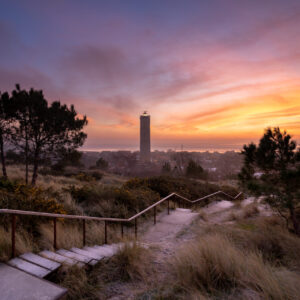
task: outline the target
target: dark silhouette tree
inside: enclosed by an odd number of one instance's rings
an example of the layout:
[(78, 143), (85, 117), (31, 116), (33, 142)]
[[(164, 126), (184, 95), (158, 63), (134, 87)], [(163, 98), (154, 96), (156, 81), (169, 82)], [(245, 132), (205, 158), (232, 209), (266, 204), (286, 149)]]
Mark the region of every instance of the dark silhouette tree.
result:
[(96, 162), (96, 167), (102, 170), (107, 170), (108, 166), (108, 163), (104, 158), (100, 157)]
[(13, 99), (16, 112), (15, 113), (18, 124), (15, 128), (15, 144), (23, 149), (25, 154), (26, 168), (26, 182), (28, 182), (28, 154), (31, 153), (33, 158), (33, 171), (31, 184), (35, 185), (38, 174), (38, 168), (41, 160), (48, 156), (52, 156), (63, 150), (70, 151), (74, 150), (83, 144), (86, 138), (86, 134), (82, 130), (87, 123), (86, 116), (79, 118), (72, 104), (70, 107), (63, 105), (58, 101), (53, 102), (50, 106), (45, 98), (42, 91), (31, 89), (29, 91), (23, 90), (17, 85), (13, 93)]
[(30, 125), (29, 123), (30, 119), (34, 118), (33, 112), (35, 107), (35, 101), (37, 97), (32, 97), (35, 93), (34, 89), (29, 92), (25, 90), (21, 90), (20, 86), (18, 83), (12, 93), (12, 102), (15, 109), (14, 115), (17, 122), (13, 127), (13, 131), (12, 140), (13, 144), (22, 152), (24, 153), (25, 167), (25, 181), (28, 185), (29, 163), (29, 159), (30, 151), (29, 147), (30, 129)]
[(205, 173), (203, 169), (200, 164), (199, 164), (193, 160), (189, 160), (188, 164), (186, 168), (186, 176), (194, 178), (203, 178), (205, 177)]
[(248, 145), (244, 145), (242, 153), (244, 160), (244, 165), (239, 175), (239, 179), (242, 185), (248, 190), (258, 195), (263, 195), (273, 209), (286, 219), (287, 223), (291, 220), (296, 234), (300, 235), (300, 223), (297, 217), (296, 210), (300, 202), (300, 151), (296, 151), (296, 142), (292, 140), (290, 135), (285, 131), (281, 133), (280, 128), (267, 128), (257, 147), (254, 143)]
[(162, 173), (165, 174), (169, 174), (171, 171), (171, 166), (169, 162), (165, 162), (162, 167)]
[(51, 166), (51, 169), (55, 171), (63, 172), (67, 166), (80, 167), (82, 166), (81, 160), (82, 156), (82, 152), (78, 151), (75, 149), (68, 149), (62, 148), (57, 152), (57, 156), (58, 160), (57, 159), (56, 163)]
[(7, 178), (6, 163), (4, 149), (4, 145), (9, 139), (12, 132), (11, 129), (11, 125), (13, 121), (13, 107), (11, 106), (10, 99), (11, 99), (8, 93), (7, 92), (3, 93), (0, 92), (0, 155), (2, 167), (2, 173), (4, 178)]

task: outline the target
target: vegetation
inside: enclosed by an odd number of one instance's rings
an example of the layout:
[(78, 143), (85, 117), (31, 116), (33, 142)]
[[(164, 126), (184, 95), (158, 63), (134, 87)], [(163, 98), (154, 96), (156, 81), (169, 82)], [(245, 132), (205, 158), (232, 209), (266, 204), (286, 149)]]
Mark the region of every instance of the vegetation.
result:
[(41, 161), (48, 157), (53, 157), (55, 153), (64, 152), (71, 152), (83, 144), (86, 135), (82, 130), (87, 123), (86, 117), (79, 118), (72, 104), (70, 107), (63, 105), (57, 100), (49, 105), (42, 92), (37, 90), (31, 89), (29, 91), (21, 90), (20, 86), (16, 84), (16, 88), (12, 92), (11, 96), (7, 93), (0, 94), (0, 150), (3, 176), (7, 177), (5, 156), (4, 151), (4, 142), (14, 145), (18, 150), (24, 154), (25, 172), (25, 182), (28, 183), (29, 163), (32, 162), (33, 168), (31, 184), (35, 185), (38, 174), (38, 169)]
[(171, 172), (171, 166), (169, 162), (165, 162), (162, 167), (162, 173), (165, 174), (170, 174)]
[(244, 157), (244, 166), (239, 176), (241, 182), (244, 187), (258, 195), (262, 195), (266, 197), (265, 199), (270, 206), (284, 218), (286, 219), (287, 223), (291, 220), (293, 225), (294, 232), (300, 236), (300, 222), (297, 213), (300, 202), (300, 150), (296, 152), (296, 142), (292, 140), (290, 135), (285, 132), (281, 132), (279, 128), (268, 128), (257, 146), (253, 143), (244, 146), (242, 153)]
[(298, 286), (300, 282), (300, 276), (294, 272), (282, 267), (277, 269), (268, 262), (263, 260), (262, 256), (258, 253), (252, 252), (248, 253), (241, 250), (236, 246), (227, 238), (221, 235), (215, 234), (209, 234), (200, 241), (191, 245), (181, 252), (176, 258), (174, 262), (174, 269), (175, 275), (181, 288), (187, 292), (191, 290), (197, 290), (207, 296), (217, 296), (221, 293), (226, 294), (231, 294), (239, 290), (247, 289), (257, 296), (266, 299), (299, 299)]
[(101, 157), (97, 160), (96, 165), (96, 167), (102, 170), (107, 170), (108, 166), (108, 162), (104, 159)]
[(201, 165), (196, 162), (192, 160), (190, 160), (186, 168), (186, 176), (190, 177), (195, 178), (205, 179), (206, 178), (206, 174), (201, 166)]
[(135, 178), (127, 181), (124, 185), (125, 188), (134, 189), (134, 188), (145, 187), (149, 188), (155, 192), (156, 192), (162, 197), (166, 196), (173, 192), (176, 192), (183, 196), (187, 197), (194, 200), (200, 197), (213, 193), (217, 191), (222, 190), (232, 196), (237, 196), (238, 190), (231, 186), (219, 185), (206, 182), (202, 182), (190, 179), (184, 178), (178, 178), (167, 176), (153, 176), (155, 177), (143, 178)]

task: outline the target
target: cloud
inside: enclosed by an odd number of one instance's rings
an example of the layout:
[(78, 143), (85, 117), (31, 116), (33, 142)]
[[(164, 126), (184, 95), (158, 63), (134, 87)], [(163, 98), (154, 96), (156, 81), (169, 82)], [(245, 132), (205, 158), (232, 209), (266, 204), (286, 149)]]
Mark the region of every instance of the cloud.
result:
[(130, 60), (128, 56), (118, 47), (85, 45), (85, 46), (76, 47), (70, 50), (68, 54), (64, 56), (61, 62), (61, 67), (64, 73), (74, 81), (78, 83), (83, 80), (85, 84), (96, 85), (99, 87), (111, 88), (120, 87), (133, 81), (133, 79), (137, 78), (137, 74), (139, 69), (137, 65), (139, 63), (135, 60)]

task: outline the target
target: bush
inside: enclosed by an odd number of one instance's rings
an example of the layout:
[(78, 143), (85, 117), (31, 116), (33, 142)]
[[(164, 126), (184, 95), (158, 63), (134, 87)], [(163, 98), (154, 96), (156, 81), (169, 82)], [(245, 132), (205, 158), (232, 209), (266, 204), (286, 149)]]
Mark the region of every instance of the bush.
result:
[(31, 186), (20, 183), (6, 182), (2, 180), (0, 183), (0, 207), (3, 208), (20, 210), (35, 211), (63, 214), (65, 213), (63, 206), (57, 202), (54, 198), (50, 198), (45, 190), (41, 188)]
[(68, 190), (71, 194), (74, 200), (82, 206), (86, 213), (90, 215), (102, 217), (106, 216), (115, 217), (128, 217), (144, 209), (155, 202), (159, 200), (159, 195), (146, 187), (141, 187), (134, 189), (127, 189), (123, 187), (119, 188), (103, 186), (89, 185), (85, 185), (80, 187), (71, 186)]
[[(59, 203), (53, 198), (49, 197), (49, 193), (41, 188), (31, 186), (16, 182), (6, 180), (2, 179), (0, 182), (0, 207), (2, 208), (20, 210), (43, 212), (62, 214), (66, 213), (63, 206)], [(30, 216), (23, 216), (20, 218), (18, 218), (18, 222), (25, 227), (31, 231), (35, 229), (37, 224), (43, 220), (45, 222), (45, 218), (42, 219), (38, 217)], [(0, 218), (0, 222), (6, 227), (8, 223), (8, 217), (9, 216), (5, 215)]]
[(103, 173), (96, 171), (94, 171), (90, 173), (90, 177), (91, 176), (96, 180), (101, 180), (103, 177)]
[(141, 187), (146, 187), (158, 193), (162, 197), (166, 196), (173, 192), (175, 192), (181, 195), (194, 200), (203, 196), (213, 193), (217, 191), (222, 190), (232, 196), (237, 196), (238, 192), (235, 188), (227, 186), (219, 186), (215, 184), (201, 182), (189, 179), (183, 178), (175, 178), (167, 176), (155, 176), (148, 178), (135, 178), (128, 181), (123, 185), (124, 188), (133, 189)]

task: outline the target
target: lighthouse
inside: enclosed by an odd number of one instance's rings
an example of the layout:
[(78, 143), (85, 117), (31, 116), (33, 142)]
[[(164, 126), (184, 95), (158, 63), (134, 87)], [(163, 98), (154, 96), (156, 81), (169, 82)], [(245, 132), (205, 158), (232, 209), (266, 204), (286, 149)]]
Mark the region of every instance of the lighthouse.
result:
[(140, 116), (140, 160), (143, 161), (150, 161), (150, 152), (151, 154), (150, 145), (150, 115), (146, 112), (148, 111), (143, 111), (145, 112), (141, 115)]

